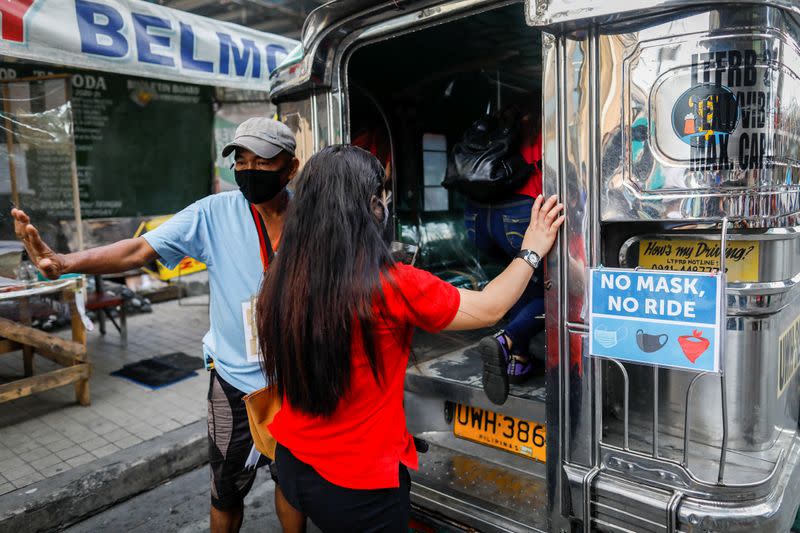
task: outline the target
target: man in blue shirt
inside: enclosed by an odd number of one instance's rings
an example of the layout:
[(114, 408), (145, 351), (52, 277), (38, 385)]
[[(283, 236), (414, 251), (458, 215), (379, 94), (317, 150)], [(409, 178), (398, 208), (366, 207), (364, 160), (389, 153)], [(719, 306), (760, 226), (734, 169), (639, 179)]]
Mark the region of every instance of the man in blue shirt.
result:
[[(279, 121), (257, 117), (247, 120), (238, 127), (233, 141), (223, 149), (223, 157), (235, 151), (235, 174), (240, 190), (208, 196), (187, 207), (162, 225), (139, 238), (123, 240), (110, 245), (68, 254), (57, 254), (44, 243), (27, 215), (19, 209), (12, 209), (17, 236), (24, 244), (32, 261), (47, 278), (54, 279), (65, 273), (99, 274), (121, 272), (140, 267), (156, 259), (172, 269), (187, 255), (202, 262), (208, 267), (210, 287), (210, 329), (203, 339), (204, 354), (211, 368), (208, 398), (208, 425), (212, 504), (210, 521), (212, 532), (237, 532), (241, 526), (244, 498), (252, 486), (260, 458), (253, 445), (242, 396), (266, 386), (260, 366), (252, 306), (268, 263), (279, 243), (289, 196), (286, 186), (296, 173), (299, 163), (295, 155), (296, 143), (291, 130)], [(276, 489), (276, 507), (285, 531), (303, 531), (305, 519), (290, 507)]]

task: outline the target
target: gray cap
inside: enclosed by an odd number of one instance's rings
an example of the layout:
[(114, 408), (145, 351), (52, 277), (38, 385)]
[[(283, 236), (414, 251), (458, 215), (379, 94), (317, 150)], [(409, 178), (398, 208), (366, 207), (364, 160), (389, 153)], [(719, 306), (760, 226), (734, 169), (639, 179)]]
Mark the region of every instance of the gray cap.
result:
[(246, 120), (237, 127), (233, 141), (229, 143), (223, 148), (222, 156), (225, 157), (238, 147), (250, 150), (258, 156), (266, 159), (270, 159), (276, 156), (283, 150), (294, 156), (296, 148), (296, 143), (293, 132), (282, 122), (264, 117), (254, 117)]

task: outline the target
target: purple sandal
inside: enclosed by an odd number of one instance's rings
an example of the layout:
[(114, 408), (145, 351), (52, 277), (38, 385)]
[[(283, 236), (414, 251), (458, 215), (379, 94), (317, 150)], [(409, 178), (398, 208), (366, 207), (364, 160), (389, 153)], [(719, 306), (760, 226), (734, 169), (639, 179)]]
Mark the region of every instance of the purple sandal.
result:
[(487, 396), (495, 405), (503, 405), (507, 399), (509, 392), (509, 383), (518, 384), (529, 378), (533, 370), (533, 365), (530, 359), (510, 353), (507, 340), (502, 330), (493, 336), (483, 338), (478, 345), (477, 349), (483, 359), (482, 385)]

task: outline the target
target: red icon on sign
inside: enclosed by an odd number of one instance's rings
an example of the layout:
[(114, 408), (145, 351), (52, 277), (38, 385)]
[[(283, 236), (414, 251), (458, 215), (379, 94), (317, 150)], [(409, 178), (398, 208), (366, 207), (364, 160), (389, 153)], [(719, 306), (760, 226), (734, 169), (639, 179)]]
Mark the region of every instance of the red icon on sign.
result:
[(678, 340), (683, 352), (688, 359), (693, 363), (706, 351), (710, 344), (710, 341), (702, 336), (702, 331), (698, 330), (694, 330), (692, 335), (679, 336)]

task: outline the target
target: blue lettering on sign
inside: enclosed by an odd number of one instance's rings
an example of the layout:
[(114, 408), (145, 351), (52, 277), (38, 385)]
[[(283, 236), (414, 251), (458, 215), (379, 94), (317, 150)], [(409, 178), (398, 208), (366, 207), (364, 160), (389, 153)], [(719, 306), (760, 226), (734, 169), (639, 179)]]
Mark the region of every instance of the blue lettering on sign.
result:
[(204, 72), (213, 72), (213, 62), (201, 60), (194, 58), (195, 44), (195, 36), (191, 26), (181, 21), (180, 26), (181, 63), (183, 68)]
[(159, 17), (149, 15), (133, 13), (132, 16), (135, 33), (135, 38), (139, 61), (147, 63), (169, 66), (174, 66), (174, 61), (171, 57), (159, 54), (153, 52), (152, 47), (153, 44), (160, 46), (167, 47), (171, 47), (171, 37), (166, 35), (157, 35), (149, 32), (149, 28), (153, 28), (168, 31), (172, 29), (171, 23), (167, 20)]
[(711, 274), (643, 271), (601, 268), (591, 270), (590, 347), (590, 354), (642, 363), (701, 371), (719, 371), (720, 296), (721, 278)]
[(288, 54), (287, 50), (283, 46), (275, 44), (268, 44), (266, 48), (267, 66), (268, 72), (274, 71), (280, 63)]
[(130, 12), (132, 24), (126, 25), (125, 14), (108, 5), (90, 0), (75, 0), (76, 12), (82, 53), (109, 58), (126, 58), (135, 42), (135, 60), (144, 64), (151, 64), (174, 68), (178, 67), (190, 71), (231, 75), (241, 78), (261, 79), (263, 70), (268, 76), (288, 54), (286, 48), (279, 44), (257, 44), (255, 39), (236, 36), (222, 32), (215, 32), (220, 49), (216, 58), (220, 62), (217, 69), (214, 61), (197, 58), (198, 48), (195, 29), (188, 23), (144, 13)]
[(118, 58), (124, 57), (128, 52), (128, 42), (121, 32), (124, 26), (124, 20), (121, 14), (112, 7), (86, 0), (75, 0), (77, 19), (81, 42), (81, 51), (85, 53), (99, 55), (107, 57)]
[(230, 35), (219, 32), (217, 33), (220, 44), (219, 72), (223, 74), (229, 74), (230, 61), (232, 56), (236, 75), (242, 77), (246, 76), (248, 66), (251, 62), (250, 59), (252, 54), (252, 72), (251, 77), (256, 78), (260, 78), (261, 64), (261, 56), (259, 51), (255, 44), (251, 39), (242, 38), (242, 50), (237, 46)]

